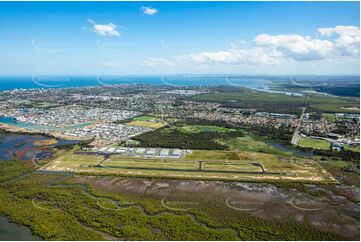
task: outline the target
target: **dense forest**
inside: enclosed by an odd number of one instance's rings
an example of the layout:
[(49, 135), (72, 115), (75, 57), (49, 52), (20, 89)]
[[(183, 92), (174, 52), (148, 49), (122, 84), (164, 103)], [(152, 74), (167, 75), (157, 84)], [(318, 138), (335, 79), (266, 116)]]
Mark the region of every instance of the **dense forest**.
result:
[(215, 150), (223, 150), (228, 149), (228, 146), (223, 145), (216, 142), (215, 139), (221, 139), (237, 137), (243, 136), (241, 131), (221, 132), (212, 132), (190, 133), (184, 133), (180, 132), (177, 128), (171, 127), (173, 128), (166, 127), (151, 132), (145, 133), (132, 138), (140, 142), (137, 144), (133, 144), (133, 146), (146, 147), (178, 148), (185, 149), (192, 149)]

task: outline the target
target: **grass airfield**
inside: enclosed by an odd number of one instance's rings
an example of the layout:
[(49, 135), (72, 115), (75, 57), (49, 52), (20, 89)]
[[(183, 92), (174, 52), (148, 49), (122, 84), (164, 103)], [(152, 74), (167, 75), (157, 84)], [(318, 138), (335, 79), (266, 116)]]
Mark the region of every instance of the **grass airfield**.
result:
[(179, 159), (170, 158), (166, 159), (160, 158), (152, 158), (132, 157), (120, 155), (113, 155), (107, 158), (100, 155), (91, 155), (75, 154), (74, 151), (70, 151), (45, 165), (39, 170), (46, 171), (84, 173), (102, 175), (116, 175), (134, 177), (146, 177), (167, 178), (190, 179), (219, 180), (244, 181), (288, 181), (305, 182), (328, 183), (338, 183), (337, 180), (313, 160), (289, 156), (284, 156), (254, 152), (218, 151), (196, 150)]

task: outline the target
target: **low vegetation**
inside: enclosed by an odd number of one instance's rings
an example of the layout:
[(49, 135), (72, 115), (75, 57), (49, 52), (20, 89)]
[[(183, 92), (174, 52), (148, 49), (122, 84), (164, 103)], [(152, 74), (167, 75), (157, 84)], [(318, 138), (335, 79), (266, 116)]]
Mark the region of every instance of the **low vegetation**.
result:
[[(68, 179), (67, 175), (35, 174), (30, 174), (15, 181), (8, 180), (0, 182), (0, 213), (6, 215), (12, 221), (29, 226), (35, 234), (46, 240), (102, 240), (106, 239), (127, 240), (343, 240), (344, 238), (332, 233), (319, 231), (306, 224), (298, 223), (292, 220), (288, 221), (268, 221), (254, 217), (244, 212), (233, 210), (224, 205), (224, 201), (217, 197), (200, 197), (195, 194), (189, 194), (196, 205), (189, 210), (171, 210), (162, 206), (160, 197), (155, 197), (100, 190), (90, 184), (79, 183)], [(29, 171), (17, 163), (18, 169), (8, 172), (9, 178)], [(184, 192), (182, 199), (189, 199), (188, 195)], [(175, 200), (179, 198), (180, 197), (168, 198)], [(3, 170), (0, 170), (3, 178)]]
[(218, 140), (218, 142), (224, 145), (228, 145), (231, 150), (248, 151), (267, 153), (274, 154), (287, 155), (291, 155), (294, 153), (290, 152), (283, 151), (270, 145), (266, 143), (265, 144), (266, 138), (262, 137), (255, 136), (250, 134), (244, 134), (244, 136), (230, 139), (222, 139)]
[(226, 132), (235, 131), (235, 129), (232, 129), (220, 126), (210, 125), (185, 125), (183, 126), (178, 128), (181, 133), (190, 133), (215, 132)]
[[(329, 96), (314, 94), (307, 94), (307, 99), (303, 96), (288, 96), (283, 94), (279, 94), (253, 91), (249, 89), (223, 86), (225, 87), (218, 86), (213, 88), (215, 92), (211, 93), (195, 95), (193, 98), (198, 101), (204, 101), (221, 103), (225, 106), (230, 107), (256, 109), (259, 111), (286, 113), (301, 113), (301, 107), (308, 107), (307, 111), (329, 112), (333, 113), (340, 112), (345, 112), (344, 107), (359, 107), (359, 101), (354, 99)], [(346, 112), (358, 113), (360, 111), (351, 109)]]
[(334, 122), (336, 121), (336, 117), (335, 114), (329, 113), (322, 113), (322, 118), (323, 118), (330, 122)]
[(0, 183), (12, 179), (19, 177), (31, 171), (31, 168), (26, 164), (22, 162), (16, 161), (0, 161)]

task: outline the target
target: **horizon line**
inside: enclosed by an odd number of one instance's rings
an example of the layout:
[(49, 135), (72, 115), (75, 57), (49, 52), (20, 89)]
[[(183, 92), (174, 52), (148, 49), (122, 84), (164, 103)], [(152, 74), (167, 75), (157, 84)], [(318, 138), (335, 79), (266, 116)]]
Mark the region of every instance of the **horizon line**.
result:
[(1, 75), (0, 73), (0, 78), (15, 77), (24, 77), (45, 76), (58, 76), (79, 77), (86, 77), (107, 76), (113, 76), (122, 77), (133, 76), (144, 77), (148, 76), (151, 77), (172, 76), (277, 76), (281, 77), (294, 76), (356, 76), (360, 77), (360, 74), (226, 74), (228, 73), (221, 74), (223, 73), (215, 74), (199, 74), (185, 73), (183, 74), (105, 74), (101, 75), (93, 74), (53, 74), (33, 75), (29, 74), (19, 75)]

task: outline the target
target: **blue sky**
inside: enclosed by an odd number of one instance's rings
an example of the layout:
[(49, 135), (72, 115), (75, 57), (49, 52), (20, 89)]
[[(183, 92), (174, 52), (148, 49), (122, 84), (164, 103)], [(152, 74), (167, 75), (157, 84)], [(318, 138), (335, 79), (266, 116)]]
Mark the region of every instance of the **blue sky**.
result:
[(205, 74), (359, 74), (359, 23), (360, 15), (358, 2), (105, 2), (37, 2), (33, 3), (15, 2), (0, 2), (0, 75), (16, 75), (57, 74), (70, 75), (118, 74), (187, 74), (192, 73)]

